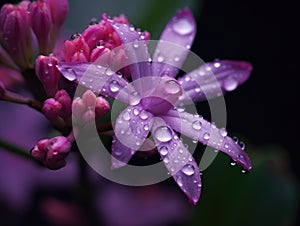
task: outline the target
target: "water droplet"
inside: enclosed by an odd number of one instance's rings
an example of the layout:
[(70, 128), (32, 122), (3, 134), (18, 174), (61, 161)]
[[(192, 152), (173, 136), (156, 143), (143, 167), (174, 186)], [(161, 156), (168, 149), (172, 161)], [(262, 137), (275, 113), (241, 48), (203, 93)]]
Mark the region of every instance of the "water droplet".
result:
[(183, 148), (179, 147), (178, 150), (178, 151), (181, 155), (183, 152)]
[(164, 57), (161, 55), (160, 54), (157, 58), (158, 63), (159, 62), (163, 62), (164, 61)]
[(173, 30), (180, 35), (187, 35), (191, 33), (194, 29), (192, 23), (187, 19), (183, 18), (181, 19), (180, 19), (174, 22), (173, 26)]
[(197, 120), (192, 123), (192, 128), (196, 130), (200, 130), (202, 126), (201, 122)]
[(134, 31), (135, 29), (133, 25), (131, 24), (129, 27), (130, 31)]
[(145, 131), (149, 131), (149, 125), (147, 124), (145, 125), (143, 126), (145, 127), (143, 127)]
[(168, 156), (166, 156), (163, 160), (164, 163), (166, 164), (170, 163), (168, 162), (170, 161)]
[(210, 138), (210, 134), (206, 132), (206, 133), (203, 134), (203, 139), (205, 140), (209, 140)]
[(193, 175), (195, 172), (194, 166), (190, 164), (188, 164), (184, 166), (181, 171), (185, 174), (189, 176)]
[(177, 55), (175, 58), (174, 56), (174, 61), (177, 62), (179, 62), (180, 59)]
[(176, 110), (181, 113), (185, 111), (185, 107), (176, 107)]
[(219, 133), (222, 137), (223, 137), (227, 136), (227, 132), (225, 128), (220, 128)]
[(224, 146), (227, 150), (229, 147), (229, 146), (226, 142)]
[(173, 80), (170, 80), (166, 82), (166, 86), (164, 87), (166, 92), (170, 94), (176, 94), (180, 92), (181, 90), (181, 89), (178, 83)]
[(133, 46), (135, 49), (139, 47), (138, 43), (134, 43)]
[(134, 93), (133, 91), (131, 98), (130, 96), (129, 104), (135, 106), (133, 105), (137, 105), (140, 101), (140, 98), (138, 94), (139, 93), (135, 91)]
[(168, 153), (168, 148), (166, 146), (162, 146), (159, 150), (159, 152), (162, 156), (166, 156)]
[(240, 146), (242, 150), (244, 150), (246, 145), (245, 144), (242, 140), (241, 142), (240, 140), (239, 145)]
[(139, 115), (139, 109), (138, 108), (134, 108), (133, 110), (133, 114), (136, 116)]
[(97, 24), (98, 24), (98, 22), (97, 18), (92, 18), (89, 23), (90, 26)]
[(172, 138), (172, 133), (169, 127), (165, 126), (161, 126), (156, 129), (154, 134), (156, 139), (161, 142), (167, 142), (171, 140)]
[(116, 81), (114, 80), (110, 82), (109, 89), (113, 92), (118, 92), (120, 88), (119, 83)]
[(224, 89), (227, 91), (231, 91), (237, 88), (238, 84), (238, 81), (231, 77), (227, 78), (223, 83)]
[(232, 136), (233, 141), (236, 143), (238, 143), (239, 140), (238, 139), (235, 135), (233, 138)]
[(230, 161), (230, 165), (233, 166), (237, 165), (236, 164), (236, 163), (232, 158)]
[(199, 88), (195, 88), (195, 92), (198, 93), (202, 90), (198, 87)]
[(241, 171), (244, 175), (247, 171), (245, 169), (242, 169)]
[(181, 187), (183, 186), (183, 181), (181, 176), (178, 176), (176, 179), (177, 184)]
[(123, 113), (123, 119), (127, 121), (130, 120), (130, 116), (129, 111), (128, 113), (127, 111)]
[(76, 72), (71, 68), (66, 68), (66, 69), (68, 73), (63, 75), (70, 81), (72, 81), (76, 80), (77, 76)]
[(115, 73), (114, 72), (111, 68), (107, 68), (107, 71), (106, 69), (105, 73), (107, 76), (111, 76)]
[(142, 120), (146, 120), (148, 118), (148, 114), (143, 110), (142, 112), (141, 110), (140, 117)]
[(214, 67), (217, 68), (218, 68), (222, 65), (218, 62), (216, 62), (215, 64), (214, 62)]

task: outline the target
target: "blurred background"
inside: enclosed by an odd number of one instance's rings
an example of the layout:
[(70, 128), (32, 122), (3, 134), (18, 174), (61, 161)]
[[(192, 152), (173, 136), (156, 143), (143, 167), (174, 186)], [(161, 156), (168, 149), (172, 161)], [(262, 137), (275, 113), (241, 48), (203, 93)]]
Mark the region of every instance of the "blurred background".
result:
[[(118, 185), (101, 178), (87, 167), (87, 175), (84, 179), (76, 167), (78, 159), (74, 156), (70, 156), (70, 162), (66, 168), (53, 172), (36, 166), (33, 162), (19, 158), (0, 150), (0, 211), (1, 225), (93, 225), (116, 226), (120, 225), (143, 226), (182, 226), (224, 226), (247, 225), (266, 226), (293, 226), (300, 225), (299, 213), (299, 140), (297, 103), (296, 70), (297, 61), (296, 55), (295, 36), (289, 35), (289, 29), (294, 27), (289, 23), (297, 11), (291, 7), (287, 13), (280, 2), (252, 0), (157, 0), (131, 1), (71, 0), (69, 15), (65, 24), (63, 35), (69, 36), (74, 33), (83, 31), (93, 16), (99, 19), (104, 12), (112, 16), (124, 13), (134, 25), (150, 32), (153, 39), (157, 39), (166, 24), (178, 10), (187, 6), (192, 10), (198, 25), (197, 37), (191, 49), (205, 61), (211, 61), (216, 58), (242, 60), (252, 62), (254, 70), (249, 80), (232, 93), (228, 93), (225, 97), (227, 109), (227, 129), (231, 135), (237, 136), (246, 143), (246, 150), (253, 163), (253, 170), (247, 175), (242, 174), (239, 168), (230, 166), (228, 157), (220, 154), (214, 162), (202, 175), (203, 184), (201, 197), (197, 207), (191, 206), (172, 180), (168, 180), (160, 184), (141, 188), (129, 187)], [(12, 142), (29, 150), (39, 139), (49, 136), (49, 127), (44, 118), (29, 109), (0, 102), (0, 138)], [(0, 1), (2, 5), (9, 1)]]

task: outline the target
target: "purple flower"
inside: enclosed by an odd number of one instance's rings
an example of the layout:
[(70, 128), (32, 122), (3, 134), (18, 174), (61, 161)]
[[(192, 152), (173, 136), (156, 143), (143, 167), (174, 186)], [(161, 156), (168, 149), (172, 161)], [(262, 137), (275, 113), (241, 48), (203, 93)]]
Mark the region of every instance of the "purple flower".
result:
[[(194, 205), (199, 201), (202, 185), (198, 165), (187, 148), (179, 137), (180, 133), (228, 155), (247, 172), (252, 168), (250, 160), (244, 150), (244, 146), (228, 136), (225, 128), (219, 129), (200, 116), (184, 112), (178, 108), (194, 101), (200, 101), (218, 96), (227, 91), (232, 91), (249, 77), (252, 67), (250, 63), (226, 60), (222, 60), (208, 63), (176, 80), (175, 78), (187, 55), (194, 39), (196, 31), (196, 24), (192, 15), (188, 8), (179, 12), (168, 24), (162, 34), (154, 53), (152, 62), (148, 50), (147, 43), (139, 31), (126, 24), (121, 24), (114, 21), (110, 22), (122, 41), (130, 66), (132, 84), (111, 69), (95, 63), (60, 63), (58, 67), (65, 78), (79, 83), (105, 96), (124, 102), (129, 105), (118, 116), (115, 123), (112, 147), (112, 168), (117, 168), (126, 165), (134, 154), (139, 150), (151, 132), (157, 149), (166, 167), (176, 182)], [(215, 87), (221, 87), (221, 91)]]

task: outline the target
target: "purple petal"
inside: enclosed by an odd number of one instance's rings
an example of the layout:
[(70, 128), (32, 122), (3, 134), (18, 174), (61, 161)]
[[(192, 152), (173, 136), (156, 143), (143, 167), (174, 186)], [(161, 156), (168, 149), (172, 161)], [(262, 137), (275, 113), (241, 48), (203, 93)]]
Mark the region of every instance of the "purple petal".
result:
[(99, 65), (92, 63), (59, 63), (58, 68), (62, 74), (67, 80), (76, 82), (95, 92), (105, 96), (119, 100), (126, 103), (130, 103), (131, 100), (135, 99), (134, 93), (136, 92), (134, 88), (124, 79), (123, 79), (121, 75), (117, 74), (109, 68)]
[(244, 147), (239, 144), (231, 138), (227, 136), (227, 133), (225, 129), (219, 129), (214, 125), (205, 120), (201, 117), (190, 114), (185, 112), (183, 113), (176, 112), (175, 110), (171, 110), (167, 116), (162, 117), (174, 130), (183, 134), (193, 139), (196, 139), (202, 143), (211, 147), (215, 149), (223, 152), (231, 157), (233, 161), (241, 165), (246, 172), (250, 171), (252, 167), (250, 160), (246, 153), (243, 150)]
[(182, 78), (177, 79), (182, 86), (185, 91), (186, 92), (181, 101), (183, 103), (187, 103), (190, 101), (187, 99), (191, 99), (195, 102), (203, 101), (204, 100), (214, 98), (218, 96), (222, 95), (222, 92), (231, 91), (235, 89), (239, 85), (245, 82), (249, 77), (252, 70), (252, 65), (248, 62), (225, 60), (219, 60), (221, 61), (210, 62), (203, 65), (197, 69), (182, 77)]
[(174, 18), (168, 23), (160, 38), (160, 40), (156, 48), (153, 59), (154, 62), (152, 66), (153, 74), (160, 76), (166, 73), (168, 76), (175, 77), (178, 72), (178, 68), (180, 68), (184, 61), (186, 57), (193, 42), (196, 32), (196, 24), (193, 16), (189, 9), (186, 8), (176, 14)]
[[(140, 33), (132, 26), (126, 24), (122, 24), (114, 22), (115, 21), (110, 21), (110, 22), (114, 29), (118, 34), (123, 44), (130, 66), (131, 74), (133, 82), (134, 81), (146, 76), (151, 76), (152, 74), (149, 60), (150, 58), (147, 45), (145, 40), (140, 37)], [(142, 87), (137, 87), (137, 91), (141, 92), (143, 91)]]
[(155, 142), (157, 146), (158, 151), (166, 167), (182, 191), (186, 194), (189, 199), (194, 205), (198, 202), (201, 192), (201, 181), (199, 169), (197, 164), (190, 153), (182, 142), (171, 128), (160, 118), (156, 118), (153, 124), (152, 131)]
[(154, 118), (152, 114), (144, 110), (138, 105), (133, 107), (131, 106), (125, 109), (118, 117), (115, 124), (115, 135), (112, 146), (112, 168), (118, 168), (127, 164), (134, 153), (140, 148), (147, 137), (152, 125), (151, 119)]

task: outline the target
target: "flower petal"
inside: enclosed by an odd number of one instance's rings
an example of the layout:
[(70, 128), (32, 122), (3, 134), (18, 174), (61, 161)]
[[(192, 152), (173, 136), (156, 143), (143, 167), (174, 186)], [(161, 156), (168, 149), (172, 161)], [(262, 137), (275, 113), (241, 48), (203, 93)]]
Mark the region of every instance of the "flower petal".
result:
[[(132, 79), (134, 81), (146, 76), (151, 76), (152, 74), (149, 60), (150, 58), (147, 45), (145, 40), (141, 38), (140, 32), (139, 32), (132, 26), (126, 24), (122, 24), (114, 22), (115, 21), (110, 21), (111, 25), (118, 34), (123, 44), (128, 60), (130, 67)], [(141, 92), (143, 91), (141, 82), (137, 88), (138, 91)]]
[(112, 169), (118, 168), (127, 164), (134, 153), (140, 148), (147, 137), (152, 125), (151, 119), (154, 118), (152, 114), (144, 110), (139, 105), (135, 106), (131, 106), (126, 108), (118, 117), (115, 124), (115, 135), (112, 146)]
[(74, 81), (84, 86), (93, 91), (105, 96), (119, 100), (126, 103), (130, 103), (131, 100), (135, 98), (134, 96), (135, 90), (121, 75), (117, 74), (109, 68), (93, 63), (59, 63), (58, 68), (65, 78), (70, 81)]
[(160, 38), (159, 42), (154, 53), (152, 69), (153, 69), (153, 74), (160, 76), (166, 73), (168, 76), (175, 77), (179, 69), (183, 63), (186, 57), (193, 42), (196, 32), (196, 23), (193, 16), (191, 12), (187, 7), (185, 9), (177, 13), (173, 19), (168, 23)]
[(196, 139), (202, 143), (211, 147), (215, 149), (223, 152), (231, 157), (233, 161), (241, 165), (246, 172), (250, 171), (252, 167), (250, 160), (246, 153), (244, 151), (242, 146), (231, 138), (227, 136), (227, 133), (225, 129), (219, 129), (214, 125), (205, 120), (201, 117), (190, 114), (185, 112), (181, 113), (171, 110), (167, 115), (162, 117), (166, 122), (167, 124), (171, 125), (174, 130), (183, 134), (193, 139)]
[(194, 205), (198, 202), (201, 192), (201, 181), (199, 169), (197, 164), (191, 154), (187, 149), (182, 142), (171, 128), (160, 118), (155, 118), (152, 129), (153, 136), (159, 153), (166, 167), (182, 191), (186, 194), (189, 199)]
[(252, 65), (248, 62), (225, 60), (216, 61), (207, 63), (201, 66), (197, 69), (178, 79), (179, 82), (182, 86), (186, 93), (181, 100), (181, 103), (188, 103), (192, 100), (196, 102), (202, 101), (207, 99), (211, 99), (216, 97), (222, 95), (222, 92), (233, 91), (239, 85), (245, 82), (249, 77), (252, 70)]

